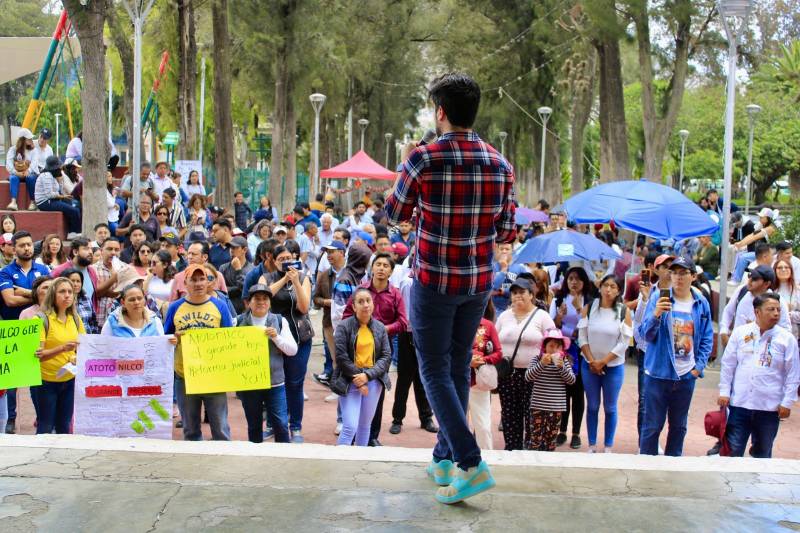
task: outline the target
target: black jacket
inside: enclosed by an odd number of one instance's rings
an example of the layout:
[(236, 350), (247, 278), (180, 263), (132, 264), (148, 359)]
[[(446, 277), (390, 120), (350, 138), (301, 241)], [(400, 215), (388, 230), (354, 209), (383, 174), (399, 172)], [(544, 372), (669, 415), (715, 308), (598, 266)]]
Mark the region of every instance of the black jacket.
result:
[(357, 337), (360, 324), (356, 316), (351, 316), (340, 323), (335, 331), (336, 371), (341, 373), (349, 383), (356, 374), (365, 373), (369, 380), (380, 379), (387, 391), (392, 387), (388, 373), (391, 361), (391, 350), (385, 326), (377, 320), (371, 319), (368, 325), (375, 340), (374, 363), (373, 368), (361, 369), (354, 364)]

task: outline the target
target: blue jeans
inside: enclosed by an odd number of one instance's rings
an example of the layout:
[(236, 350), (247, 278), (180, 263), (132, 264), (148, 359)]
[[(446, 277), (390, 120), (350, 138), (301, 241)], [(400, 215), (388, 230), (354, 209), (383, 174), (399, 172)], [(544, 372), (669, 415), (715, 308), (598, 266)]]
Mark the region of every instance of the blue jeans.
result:
[(681, 456), (684, 440), (687, 430), (688, 413), (691, 402), (696, 380), (691, 374), (684, 375), (683, 379), (675, 380), (658, 379), (645, 374), (644, 381), (645, 410), (642, 430), (640, 440), (640, 454), (657, 455), (659, 437), (667, 419), (669, 423), (665, 452), (666, 456)]
[(779, 426), (779, 417), (777, 411), (768, 411), (752, 410), (733, 406), (729, 406), (725, 436), (730, 447), (730, 455), (734, 457), (743, 457), (748, 439), (752, 438), (752, 456), (758, 458), (771, 458), (772, 448)]
[(637, 365), (638, 369), (637, 374), (638, 405), (637, 420), (637, 429), (638, 437), (641, 438), (642, 425), (644, 417), (644, 362), (645, 352), (637, 348), (635, 349), (637, 356)]
[(359, 389), (351, 384), (346, 395), (339, 398), (339, 404), (342, 414), (342, 428), (336, 444), (349, 446), (355, 441), (355, 446), (366, 446), (369, 442), (372, 422), (383, 387), (382, 383), (378, 378), (368, 381), (369, 392), (366, 396), (362, 395)]
[(80, 210), (73, 206), (71, 203), (60, 200), (48, 200), (37, 205), (41, 211), (52, 212), (62, 212), (65, 216), (67, 220), (67, 229), (68, 233), (80, 233), (81, 229), (81, 215)]
[(745, 271), (750, 263), (755, 260), (755, 252), (742, 252), (737, 255), (735, 265), (734, 272), (732, 276), (732, 280), (738, 283), (742, 280)]
[(0, 399), (0, 433), (5, 433), (5, 427), (8, 421), (7, 399), (8, 395), (4, 394)]
[[(10, 420), (16, 420), (17, 394), (17, 389), (8, 389), (6, 394), (7, 398), (7, 418)], [(5, 432), (5, 427), (3, 427), (1, 432)], [(35, 387), (31, 387), (31, 391), (33, 391)]]
[(302, 423), (304, 406), (303, 387), (312, 344), (312, 340), (301, 343), (298, 343), (298, 350), (295, 356), (284, 357), (284, 365), (286, 396), (289, 414), (289, 426), (292, 431), (298, 431), (302, 429)]
[(227, 393), (187, 394), (184, 379), (176, 375), (175, 380), (175, 390), (177, 391), (178, 405), (183, 425), (184, 440), (191, 441), (203, 441), (201, 426), (201, 408), (204, 404), (207, 413), (213, 440), (230, 440), (230, 430), (227, 418)]
[(38, 406), (38, 420), (36, 434), (51, 434), (55, 428), (55, 433), (62, 434), (71, 433), (71, 425), (74, 407), (74, 378), (64, 382), (54, 382), (42, 381), (42, 385), (35, 387)]
[(20, 181), (24, 179), (28, 196), (31, 201), (34, 201), (35, 186), (37, 175), (31, 174), (24, 178), (14, 174), (10, 174), (9, 178), (10, 186), (10, 193), (11, 199), (18, 199)]
[(256, 443), (263, 443), (263, 410), (266, 409), (268, 423), (274, 431), (275, 442), (284, 443), (290, 442), (288, 427), (288, 414), (285, 390), (285, 386), (281, 385), (270, 389), (243, 391), (238, 393), (244, 410), (248, 428), (248, 441)]
[(422, 381), (429, 401), (440, 426), (433, 454), (435, 460), (454, 460), (464, 471), (481, 463), (480, 449), (466, 419), (469, 398), (470, 380), (470, 364), (474, 337), (490, 295), (489, 291), (474, 295), (444, 295), (422, 285), (415, 279), (411, 288), (410, 322)]
[(624, 378), (624, 365), (604, 368), (605, 375), (598, 375), (591, 372), (587, 363), (582, 357), (581, 362), (581, 373), (587, 401), (587, 429), (589, 445), (594, 446), (597, 440), (598, 418), (601, 400), (601, 391), (605, 416), (604, 435), (604, 447), (613, 447), (614, 440), (617, 423), (617, 404)]

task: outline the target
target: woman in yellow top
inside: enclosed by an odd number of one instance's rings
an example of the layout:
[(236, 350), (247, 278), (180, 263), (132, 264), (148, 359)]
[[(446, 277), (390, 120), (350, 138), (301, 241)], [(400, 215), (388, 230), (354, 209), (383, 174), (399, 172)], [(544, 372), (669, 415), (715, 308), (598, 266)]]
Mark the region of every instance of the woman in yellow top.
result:
[(38, 412), (37, 434), (49, 434), (54, 430), (59, 434), (66, 434), (71, 432), (74, 402), (74, 374), (66, 370), (59, 372), (66, 363), (75, 363), (78, 335), (86, 332), (77, 311), (75, 297), (72, 284), (68, 278), (60, 277), (54, 280), (47, 293), (41, 308), (41, 314), (44, 318), (44, 326), (41, 333), (41, 344), (35, 355), (41, 360), (42, 385), (36, 388)]
[(373, 319), (374, 303), (370, 291), (365, 288), (358, 288), (352, 298), (354, 315), (340, 322), (335, 332), (336, 358), (336, 368), (332, 377), (332, 382), (342, 379), (347, 382), (346, 393), (339, 400), (342, 416), (342, 427), (337, 444), (350, 446), (354, 439), (357, 446), (368, 446), (371, 425), (382, 389), (390, 387), (388, 372), (391, 359), (391, 351), (385, 326), (377, 320)]

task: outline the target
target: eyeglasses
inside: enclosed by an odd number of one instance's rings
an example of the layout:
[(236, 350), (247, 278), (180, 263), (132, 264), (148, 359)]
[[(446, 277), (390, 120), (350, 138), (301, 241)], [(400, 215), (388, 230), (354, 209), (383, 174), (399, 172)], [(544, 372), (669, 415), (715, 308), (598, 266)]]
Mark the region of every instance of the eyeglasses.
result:
[(166, 216), (169, 214), (166, 212), (161, 211), (156, 214), (158, 216)]
[(782, 266), (780, 266), (775, 267), (776, 272), (778, 270), (790, 270), (790, 267), (785, 265), (781, 265)]
[(671, 273), (674, 276), (679, 277), (683, 277), (690, 276), (691, 272), (687, 270), (683, 269), (679, 270), (672, 270)]

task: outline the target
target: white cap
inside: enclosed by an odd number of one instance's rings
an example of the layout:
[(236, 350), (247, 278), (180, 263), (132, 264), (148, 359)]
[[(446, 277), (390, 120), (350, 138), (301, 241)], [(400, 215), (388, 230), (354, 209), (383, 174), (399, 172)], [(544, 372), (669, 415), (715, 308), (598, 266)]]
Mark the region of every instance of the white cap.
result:
[(774, 213), (772, 209), (764, 207), (759, 211), (758, 216), (761, 217), (766, 217), (772, 219), (774, 219)]
[(24, 138), (29, 140), (33, 140), (33, 135), (31, 131), (29, 129), (25, 128), (21, 128), (18, 132), (18, 138)]
[(274, 228), (273, 233), (283, 232), (288, 234), (288, 231), (286, 227), (281, 225), (279, 225)]

